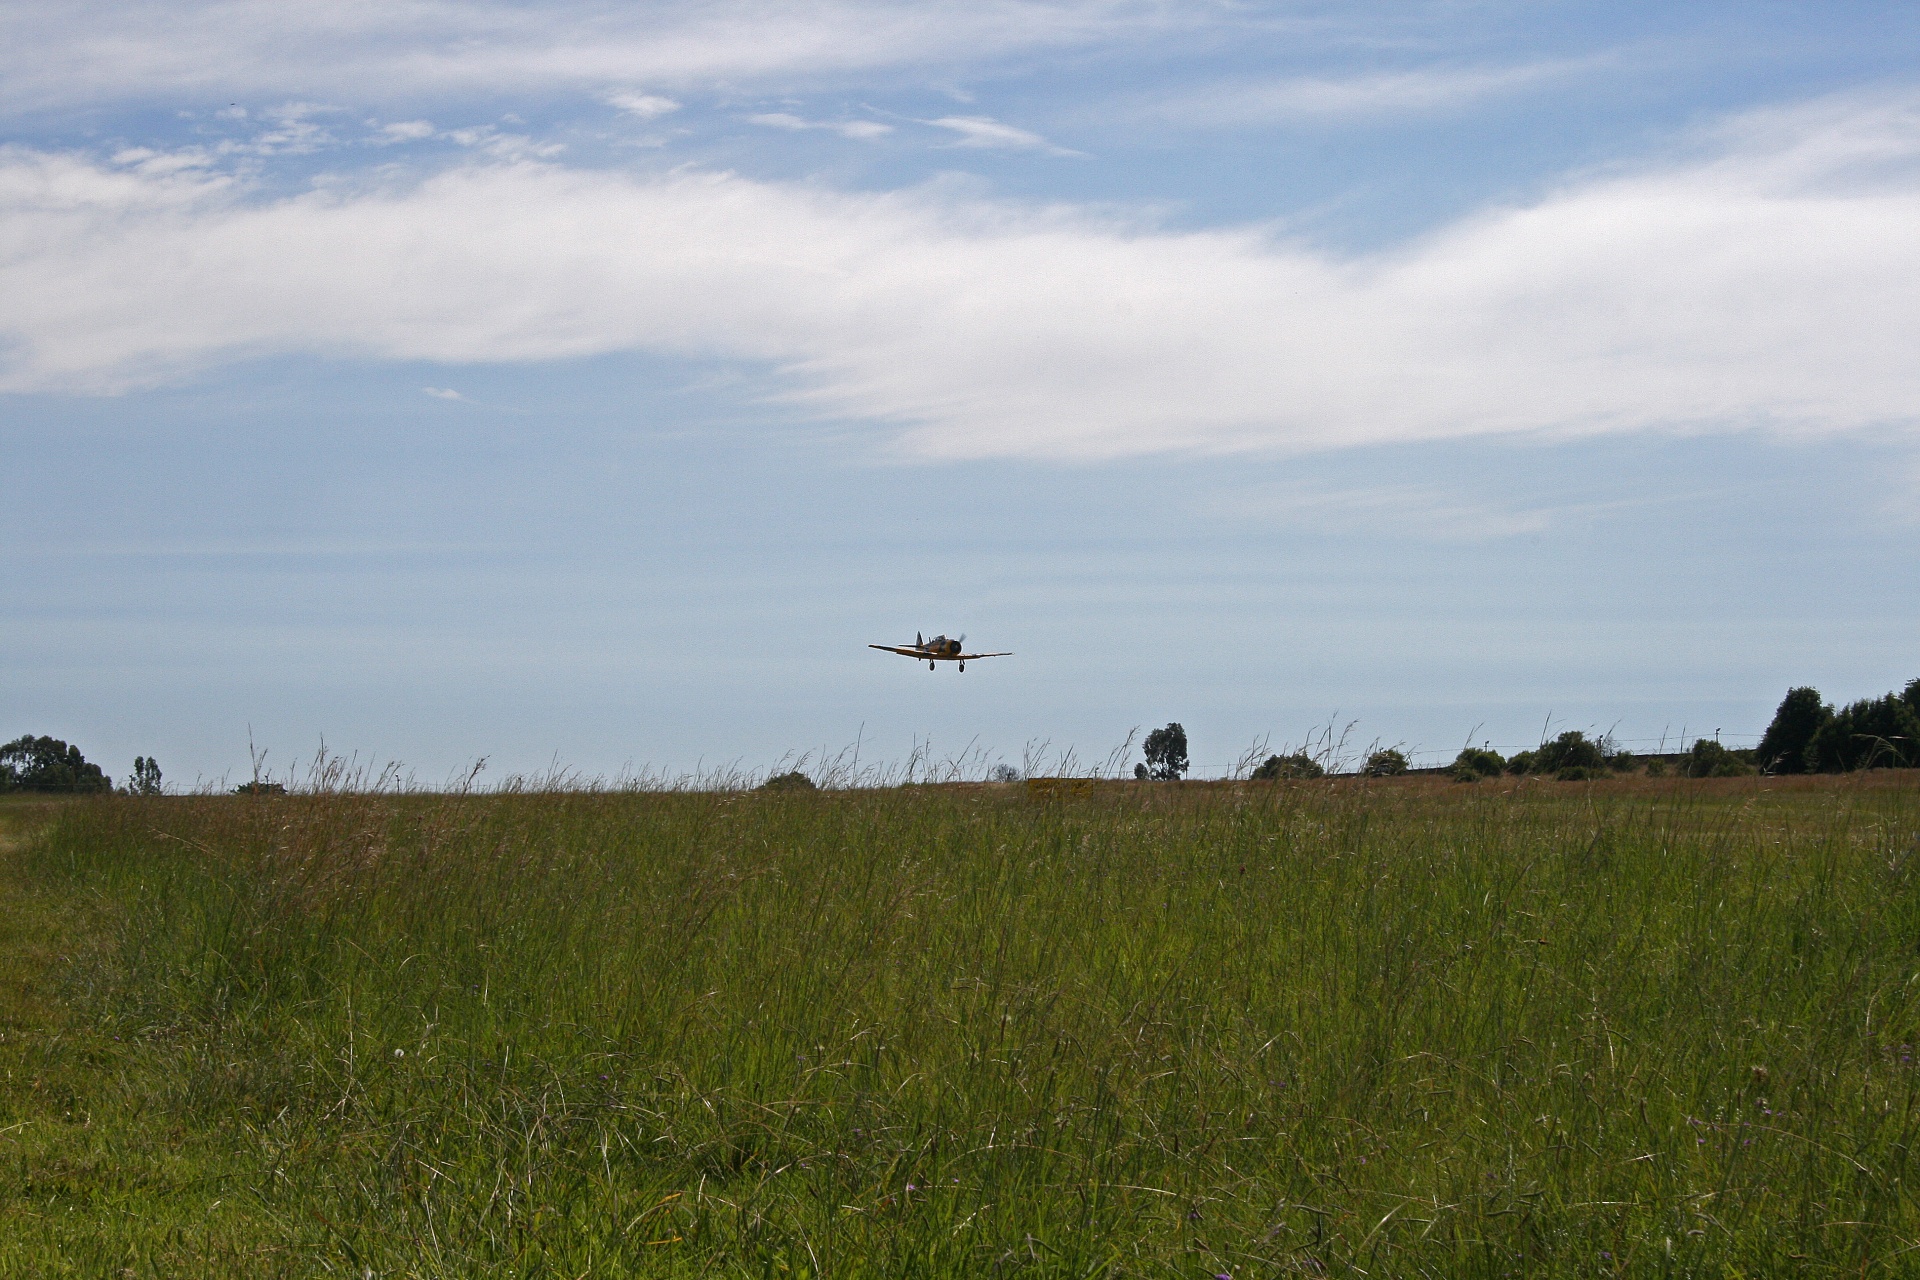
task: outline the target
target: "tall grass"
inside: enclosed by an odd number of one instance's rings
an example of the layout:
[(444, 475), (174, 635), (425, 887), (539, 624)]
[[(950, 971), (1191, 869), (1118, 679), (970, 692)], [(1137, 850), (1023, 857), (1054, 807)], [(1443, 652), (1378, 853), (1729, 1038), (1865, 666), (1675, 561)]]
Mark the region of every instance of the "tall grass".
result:
[[(1920, 796), (1910, 787), (1740, 782), (1472, 788), (1407, 783), (1105, 788), (1036, 802), (1021, 787), (912, 788), (839, 794), (555, 794), (118, 799), (70, 807), (30, 854), (36, 876), (94, 901), (103, 941), (68, 973), (70, 1007), (119, 1055), (97, 1108), (104, 1150), (162, 1132), (178, 1154), (147, 1187), (16, 1192), (47, 1214), (14, 1248), (83, 1250), (57, 1223), (59, 1196), (88, 1196), (100, 1258), (160, 1269), (156, 1230), (181, 1231), (204, 1274), (542, 1275), (1704, 1275), (1905, 1273), (1919, 1265), (1920, 1214), (1908, 1189), (1920, 1037)], [(113, 1204), (216, 1200), (232, 1220), (113, 1216)]]

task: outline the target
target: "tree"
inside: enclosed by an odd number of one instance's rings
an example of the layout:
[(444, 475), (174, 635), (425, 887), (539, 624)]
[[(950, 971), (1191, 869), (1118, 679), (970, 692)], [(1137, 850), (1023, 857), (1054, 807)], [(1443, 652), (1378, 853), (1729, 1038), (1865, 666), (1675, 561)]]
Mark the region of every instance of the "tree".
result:
[(1310, 780), (1324, 776), (1324, 768), (1303, 750), (1287, 756), (1271, 755), (1251, 773), (1252, 779), (1264, 781), (1285, 780)]
[(1848, 705), (1818, 729), (1804, 751), (1808, 767), (1824, 773), (1883, 767), (1909, 767), (1920, 764), (1920, 716), (1903, 696), (1890, 693), (1879, 699), (1864, 699)]
[[(1189, 767), (1188, 744), (1184, 728), (1177, 721), (1148, 733), (1142, 745), (1146, 760), (1146, 777), (1158, 781), (1179, 781)], [(1137, 767), (1136, 777), (1141, 776)]]
[(1692, 778), (1750, 776), (1756, 769), (1716, 740), (1702, 738), (1696, 741), (1687, 758), (1684, 768), (1685, 775)]
[(1558, 780), (1581, 780), (1604, 776), (1608, 769), (1608, 762), (1601, 744), (1588, 739), (1582, 731), (1566, 731), (1549, 743), (1544, 743), (1531, 754), (1530, 771), (1553, 774)]
[(1498, 753), (1490, 749), (1467, 747), (1460, 752), (1452, 766), (1452, 775), (1457, 781), (1470, 782), (1497, 776), (1505, 770), (1507, 763)]
[(792, 770), (785, 773), (770, 777), (760, 785), (760, 790), (777, 791), (812, 791), (817, 789), (815, 783), (805, 774), (798, 770)]
[(1790, 689), (1779, 706), (1756, 751), (1756, 758), (1760, 768), (1770, 773), (1794, 774), (1808, 772), (1807, 748), (1821, 728), (1834, 717), (1834, 710), (1822, 702), (1819, 692), (1814, 687), (1796, 687)]
[(126, 785), (127, 794), (133, 795), (154, 796), (162, 793), (161, 780), (161, 771), (155, 759), (137, 755), (133, 769), (133, 773)]
[(1371, 752), (1363, 765), (1362, 772), (1364, 776), (1373, 777), (1397, 776), (1408, 772), (1409, 763), (1404, 753), (1395, 748), (1387, 748)]
[(85, 793), (111, 791), (111, 781), (97, 765), (87, 762), (78, 748), (51, 737), (27, 735), (0, 747), (0, 788), (47, 792)]

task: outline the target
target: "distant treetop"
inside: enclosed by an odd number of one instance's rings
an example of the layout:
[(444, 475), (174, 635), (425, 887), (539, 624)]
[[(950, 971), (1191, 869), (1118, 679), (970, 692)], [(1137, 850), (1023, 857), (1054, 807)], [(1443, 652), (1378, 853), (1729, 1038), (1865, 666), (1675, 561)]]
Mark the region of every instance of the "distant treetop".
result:
[(111, 781), (97, 765), (87, 762), (78, 748), (52, 737), (27, 735), (0, 747), (0, 791), (11, 790), (64, 793), (106, 792), (112, 789)]

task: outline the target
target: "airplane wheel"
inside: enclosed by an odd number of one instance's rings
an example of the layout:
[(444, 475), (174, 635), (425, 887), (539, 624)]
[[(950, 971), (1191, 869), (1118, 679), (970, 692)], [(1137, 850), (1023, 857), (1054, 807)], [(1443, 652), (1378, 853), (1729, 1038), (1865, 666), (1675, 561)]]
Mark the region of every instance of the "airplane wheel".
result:
[(964, 672), (964, 662), (958, 664), (958, 668), (960, 672)]

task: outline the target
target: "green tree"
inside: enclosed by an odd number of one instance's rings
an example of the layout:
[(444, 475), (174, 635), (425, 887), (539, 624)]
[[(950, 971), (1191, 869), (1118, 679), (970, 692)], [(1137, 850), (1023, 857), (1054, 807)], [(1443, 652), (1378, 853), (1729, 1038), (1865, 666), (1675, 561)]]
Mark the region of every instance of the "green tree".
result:
[(1824, 704), (1817, 689), (1803, 686), (1790, 689), (1779, 706), (1756, 751), (1756, 759), (1761, 769), (1771, 773), (1790, 774), (1805, 773), (1808, 769), (1807, 748), (1821, 728), (1834, 717), (1834, 709)]
[(1458, 781), (1471, 782), (1497, 776), (1505, 770), (1508, 762), (1497, 752), (1490, 749), (1469, 747), (1462, 750), (1453, 763), (1451, 770), (1452, 776)]
[(1533, 754), (1531, 771), (1552, 774), (1560, 780), (1581, 780), (1605, 775), (1608, 769), (1608, 761), (1601, 745), (1589, 739), (1580, 731), (1566, 731), (1552, 741), (1541, 745)]
[(1163, 728), (1152, 731), (1144, 738), (1143, 749), (1146, 759), (1146, 776), (1152, 780), (1165, 781), (1179, 781), (1189, 767), (1188, 744), (1184, 728), (1177, 722), (1172, 722)]
[(1255, 780), (1267, 781), (1276, 780), (1310, 780), (1324, 776), (1325, 769), (1303, 750), (1286, 756), (1271, 755), (1253, 771), (1251, 777)]
[(1755, 768), (1716, 740), (1702, 738), (1697, 740), (1687, 757), (1684, 767), (1685, 776), (1693, 778), (1749, 776), (1756, 772)]
[(1363, 776), (1374, 777), (1397, 776), (1408, 772), (1409, 764), (1405, 754), (1395, 748), (1385, 748), (1371, 753), (1367, 758), (1362, 769)]
[(137, 755), (133, 768), (133, 772), (126, 785), (127, 794), (133, 795), (154, 796), (162, 793), (161, 771), (155, 759)]
[(1858, 700), (1837, 713), (1815, 733), (1804, 752), (1809, 767), (1821, 772), (1841, 772), (1867, 768), (1920, 766), (1920, 716), (1902, 695), (1888, 694), (1881, 698)]
[(97, 765), (87, 762), (78, 748), (51, 737), (27, 735), (0, 747), (0, 779), (7, 787), (33, 791), (81, 793), (111, 791), (111, 781)]

